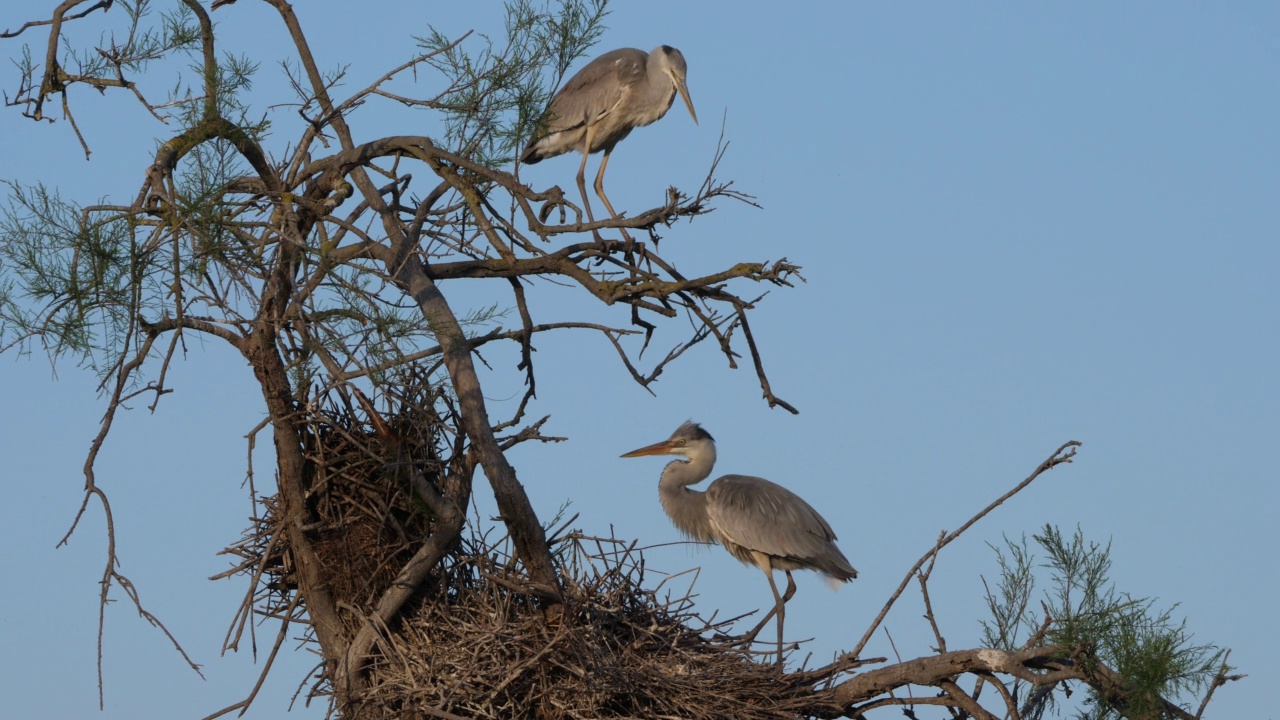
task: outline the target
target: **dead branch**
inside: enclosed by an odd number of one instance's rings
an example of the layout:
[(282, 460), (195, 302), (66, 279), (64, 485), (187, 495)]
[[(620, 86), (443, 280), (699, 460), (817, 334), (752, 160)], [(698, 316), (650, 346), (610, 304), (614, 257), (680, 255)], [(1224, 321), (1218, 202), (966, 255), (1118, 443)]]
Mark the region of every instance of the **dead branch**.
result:
[(912, 567), (871, 624), (851, 653), (855, 657), (863, 650), (873, 634), (912, 579), (924, 564), (936, 555), (940, 550), (997, 507), (1029, 485), (1043, 473), (1061, 464), (1071, 462), (1082, 443), (1075, 441), (1069, 441), (1061, 446), (1026, 478), (1010, 490), (995, 500), (956, 530), (940, 537), (933, 547), (922, 556)]

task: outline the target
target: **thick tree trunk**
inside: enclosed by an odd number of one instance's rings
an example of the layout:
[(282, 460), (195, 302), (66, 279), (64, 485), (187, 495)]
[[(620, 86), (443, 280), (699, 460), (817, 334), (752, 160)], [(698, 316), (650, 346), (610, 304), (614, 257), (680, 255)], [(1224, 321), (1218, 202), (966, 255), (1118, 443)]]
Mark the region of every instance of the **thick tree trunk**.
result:
[(301, 438), (296, 424), (293, 398), (285, 369), (269, 331), (259, 331), (250, 337), (245, 346), (245, 354), (261, 387), (271, 421), (277, 461), (278, 476), (277, 481), (289, 547), (294, 556), (297, 581), (324, 657), (332, 670), (334, 662), (345, 654), (347, 642), (333, 599), (321, 578), (321, 561), (310, 541), (306, 529), (313, 519), (306, 506), (307, 467)]

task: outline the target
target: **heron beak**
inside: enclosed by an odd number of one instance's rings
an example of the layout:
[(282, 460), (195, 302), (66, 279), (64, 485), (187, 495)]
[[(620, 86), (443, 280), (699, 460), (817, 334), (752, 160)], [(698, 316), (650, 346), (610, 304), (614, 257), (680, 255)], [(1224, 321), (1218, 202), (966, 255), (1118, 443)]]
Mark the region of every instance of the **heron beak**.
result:
[(696, 125), (698, 124), (697, 118), (685, 80), (682, 78), (677, 80), (676, 85), (679, 93), (681, 97)]
[(620, 456), (623, 458), (629, 458), (646, 456), (672, 454), (674, 448), (669, 441), (665, 440), (660, 442), (631, 451)]

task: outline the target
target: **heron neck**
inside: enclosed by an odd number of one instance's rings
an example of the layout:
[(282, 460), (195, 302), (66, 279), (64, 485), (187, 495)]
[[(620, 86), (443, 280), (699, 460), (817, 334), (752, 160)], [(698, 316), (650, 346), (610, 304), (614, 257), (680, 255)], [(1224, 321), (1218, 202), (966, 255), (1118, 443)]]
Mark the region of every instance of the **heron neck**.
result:
[(667, 465), (662, 474), (659, 485), (659, 495), (664, 510), (678, 530), (690, 538), (705, 542), (715, 541), (709, 518), (705, 493), (686, 487), (704, 479), (709, 475), (714, 462), (714, 455), (708, 458), (701, 458), (690, 462), (676, 461)]
[(645, 102), (639, 105), (647, 110), (643, 124), (647, 125), (664, 116), (673, 104), (677, 92), (675, 84), (659, 63), (649, 62), (647, 69), (646, 95)]

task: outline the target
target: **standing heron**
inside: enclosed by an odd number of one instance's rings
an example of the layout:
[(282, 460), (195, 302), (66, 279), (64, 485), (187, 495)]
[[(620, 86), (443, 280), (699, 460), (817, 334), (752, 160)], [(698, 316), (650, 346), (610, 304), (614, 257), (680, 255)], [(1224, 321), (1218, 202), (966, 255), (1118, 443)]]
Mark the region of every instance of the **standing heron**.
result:
[(649, 53), (633, 48), (616, 49), (595, 58), (570, 79), (551, 101), (537, 132), (524, 149), (521, 162), (530, 164), (575, 150), (582, 153), (582, 159), (576, 179), (589, 221), (594, 222), (585, 187), (584, 173), (588, 155), (604, 150), (594, 188), (612, 217), (618, 217), (603, 190), (603, 177), (611, 152), (634, 128), (651, 124), (664, 116), (671, 107), (678, 92), (696, 124), (697, 118), (686, 84), (686, 61), (679, 50), (664, 44)]
[[(812, 569), (825, 575), (833, 588), (857, 577), (857, 572), (835, 544), (836, 536), (827, 521), (806, 501), (785, 488), (763, 478), (728, 474), (713, 481), (704, 492), (688, 488), (708, 478), (717, 457), (713, 437), (699, 425), (690, 421), (681, 425), (667, 440), (626, 453), (623, 458), (657, 455), (676, 455), (685, 458), (669, 463), (660, 474), (659, 495), (664, 510), (680, 532), (697, 541), (717, 542), (742, 563), (758, 566), (767, 576), (776, 604), (747, 637), (750, 641), (773, 615), (777, 615), (778, 664), (781, 668), (785, 604), (797, 590), (791, 570)], [(772, 574), (774, 569), (783, 570), (789, 583), (785, 594), (780, 596)]]

